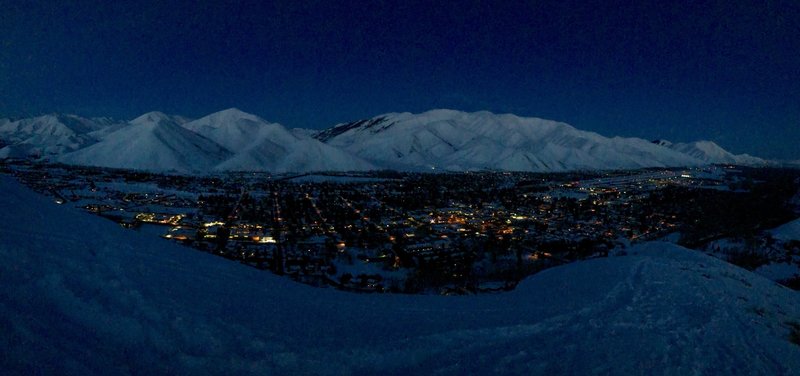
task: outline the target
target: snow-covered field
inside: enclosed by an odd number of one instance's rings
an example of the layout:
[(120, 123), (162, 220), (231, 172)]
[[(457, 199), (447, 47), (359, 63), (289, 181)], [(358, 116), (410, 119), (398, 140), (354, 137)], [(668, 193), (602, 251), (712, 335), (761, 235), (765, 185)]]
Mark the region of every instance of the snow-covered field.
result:
[(665, 243), (646, 243), (628, 250), (628, 256), (597, 259), (549, 269), (523, 281), (516, 290), (505, 294), (458, 297), (390, 295), (361, 295), (305, 286), (229, 261), (130, 231), (72, 208), (58, 206), (5, 177), (0, 177), (0, 360), (3, 374), (458, 374), (800, 374), (800, 346), (789, 341), (792, 323), (800, 323), (800, 295), (763, 278), (705, 255)]

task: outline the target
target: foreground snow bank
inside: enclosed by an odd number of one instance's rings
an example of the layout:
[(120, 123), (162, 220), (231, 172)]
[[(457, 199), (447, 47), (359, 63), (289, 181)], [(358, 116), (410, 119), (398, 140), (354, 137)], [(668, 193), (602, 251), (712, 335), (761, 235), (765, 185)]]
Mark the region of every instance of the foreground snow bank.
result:
[(522, 282), (516, 291), (507, 294), (458, 297), (383, 295), (357, 295), (308, 287), (221, 259), (123, 229), (105, 220), (49, 203), (6, 177), (0, 177), (0, 366), (7, 373), (127, 374), (131, 373), (380, 374), (436, 373), (447, 374), (551, 374), (555, 373), (678, 374), (786, 374), (800, 372), (800, 346), (789, 342), (790, 323), (800, 321), (800, 296), (752, 273), (667, 243), (646, 244), (631, 250), (629, 256), (594, 260), (550, 269)]

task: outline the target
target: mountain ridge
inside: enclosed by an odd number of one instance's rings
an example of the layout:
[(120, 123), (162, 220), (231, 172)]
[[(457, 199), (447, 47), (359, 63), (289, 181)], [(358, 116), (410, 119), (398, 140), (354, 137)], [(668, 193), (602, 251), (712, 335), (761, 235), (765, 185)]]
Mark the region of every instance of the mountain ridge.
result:
[[(489, 170), (546, 172), (551, 171), (630, 169), (650, 167), (685, 167), (717, 163), (755, 165), (766, 164), (764, 160), (744, 154), (735, 156), (711, 141), (699, 141), (675, 144), (664, 140), (653, 142), (631, 137), (607, 137), (594, 132), (580, 130), (566, 123), (543, 119), (482, 111), (471, 113), (447, 109), (437, 109), (417, 114), (407, 112), (382, 114), (372, 118), (339, 124), (321, 131), (291, 129), (231, 107), (194, 120), (153, 111), (124, 123), (86, 119), (70, 115), (58, 115), (82, 119), (87, 128), (69, 135), (70, 142), (44, 137), (45, 127), (27, 130), (27, 137), (21, 137), (20, 123), (31, 120), (0, 121), (0, 137), (5, 145), (0, 150), (0, 158), (33, 156), (51, 158), (64, 163), (187, 173), (203, 173), (224, 171), (301, 172), (324, 171), (359, 171), (381, 169), (408, 171), (466, 171)], [(174, 131), (156, 132), (162, 137), (176, 137), (173, 147), (164, 147), (168, 140), (152, 135), (150, 144), (136, 139), (143, 136), (130, 128), (163, 124)], [(186, 132), (175, 130), (176, 125)], [(101, 146), (113, 143), (114, 147)]]
[(61, 163), (116, 168), (126, 168), (143, 170), (188, 173), (202, 171), (227, 159), (231, 152), (208, 139), (181, 126), (180, 120), (158, 112), (151, 112), (132, 120), (128, 125), (106, 135), (103, 139), (88, 147), (58, 156), (57, 160)]
[(98, 140), (91, 133), (114, 124), (113, 120), (101, 118), (97, 119), (89, 119), (74, 115), (50, 114), (34, 117), (14, 120), (4, 119), (0, 122), (0, 139), (4, 140), (7, 145), (0, 149), (0, 158), (17, 157), (24, 157), (28, 155), (36, 155), (43, 157), (57, 155), (76, 150), (92, 144)]
[[(628, 169), (632, 168), (690, 166), (712, 163), (730, 163), (727, 159), (710, 157), (702, 159), (672, 148), (654, 144), (639, 138), (606, 137), (597, 133), (579, 130), (566, 123), (536, 118), (526, 118), (511, 114), (495, 114), (485, 111), (471, 113), (439, 109), (419, 114), (403, 113), (390, 113), (354, 122), (340, 124), (315, 134), (316, 138), (390, 169), (426, 169), (465, 170), (488, 169), (524, 171), (558, 171), (588, 169)], [(742, 158), (739, 162), (759, 162)]]

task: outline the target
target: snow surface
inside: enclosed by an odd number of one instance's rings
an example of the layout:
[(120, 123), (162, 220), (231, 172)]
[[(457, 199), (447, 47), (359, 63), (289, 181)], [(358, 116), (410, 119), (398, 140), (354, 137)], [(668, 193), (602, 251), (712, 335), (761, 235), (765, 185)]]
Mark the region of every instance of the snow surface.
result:
[(665, 243), (647, 243), (629, 250), (629, 256), (590, 260), (550, 269), (524, 280), (515, 291), (503, 294), (460, 297), (389, 295), (360, 295), (311, 287), (122, 228), (109, 221), (49, 202), (8, 178), (0, 177), (0, 365), (6, 374), (358, 374), (765, 374), (797, 374), (800, 370), (800, 346), (789, 342), (789, 322), (800, 321), (800, 295), (761, 277), (696, 252)]
[(272, 137), (263, 138), (258, 142), (245, 149), (213, 168), (219, 171), (266, 171), (276, 173), (325, 171), (360, 171), (375, 170), (374, 165), (343, 150), (330, 146), (312, 138), (299, 139), (289, 133), (285, 134), (291, 138), (279, 143)]
[(798, 265), (790, 263), (771, 263), (758, 267), (754, 272), (774, 281), (778, 281), (790, 279), (800, 275), (800, 268)]
[(797, 219), (769, 231), (775, 239), (787, 241), (792, 240), (800, 240), (800, 218)]

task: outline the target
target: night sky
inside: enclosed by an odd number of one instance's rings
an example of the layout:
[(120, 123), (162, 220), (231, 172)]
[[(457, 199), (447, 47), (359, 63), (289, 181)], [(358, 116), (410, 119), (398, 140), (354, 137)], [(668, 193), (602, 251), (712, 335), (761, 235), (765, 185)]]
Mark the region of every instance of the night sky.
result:
[(196, 118), (232, 106), (290, 127), (319, 128), (389, 112), (420, 112), (435, 108), (511, 113), (557, 120), (605, 135), (668, 139), (675, 142), (709, 139), (732, 151), (770, 158), (800, 159), (800, 1), (731, 1), (654, 2), (576, 1), (534, 2), (434, 1), (305, 1), (224, 3), (167, 1), (37, 2), (0, 0), (0, 117), (18, 117), (60, 112), (130, 119), (152, 109)]

